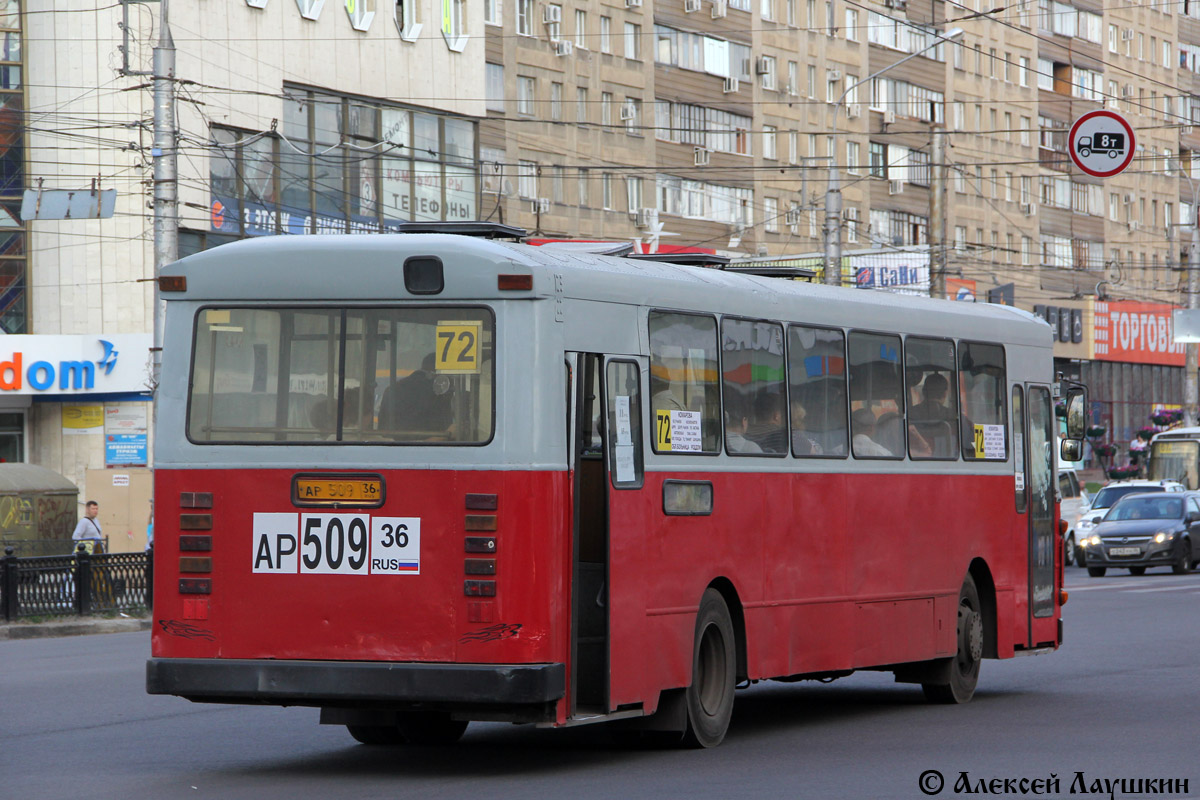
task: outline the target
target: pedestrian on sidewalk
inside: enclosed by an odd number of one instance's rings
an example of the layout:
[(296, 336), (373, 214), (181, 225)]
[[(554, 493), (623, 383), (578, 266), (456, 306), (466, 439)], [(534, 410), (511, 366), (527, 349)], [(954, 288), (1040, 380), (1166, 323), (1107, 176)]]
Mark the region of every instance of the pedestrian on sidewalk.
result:
[(79, 520), (72, 537), (76, 548), (81, 541), (89, 553), (103, 553), (103, 538), (100, 526), (96, 519), (98, 512), (98, 503), (93, 500), (88, 500), (85, 506), (85, 516)]

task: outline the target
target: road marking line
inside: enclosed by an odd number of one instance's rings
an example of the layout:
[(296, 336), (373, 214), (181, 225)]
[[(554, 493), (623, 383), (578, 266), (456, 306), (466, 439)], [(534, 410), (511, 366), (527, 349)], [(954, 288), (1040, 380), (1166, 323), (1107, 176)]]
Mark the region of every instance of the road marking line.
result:
[(1194, 590), (1200, 590), (1200, 586), (1190, 585), (1185, 586), (1168, 586), (1153, 588), (1135, 589), (1127, 591), (1123, 593), (1145, 593), (1160, 592)]

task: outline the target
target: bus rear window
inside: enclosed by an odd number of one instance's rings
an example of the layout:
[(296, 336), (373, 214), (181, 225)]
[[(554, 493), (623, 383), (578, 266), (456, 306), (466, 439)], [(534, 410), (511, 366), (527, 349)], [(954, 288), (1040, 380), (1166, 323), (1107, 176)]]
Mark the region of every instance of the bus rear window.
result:
[(1149, 464), (1149, 478), (1153, 480), (1174, 480), (1190, 487), (1200, 485), (1200, 443), (1193, 441), (1180, 441), (1162, 441), (1153, 443)]
[(481, 444), (491, 439), (493, 407), (494, 363), (493, 357), (494, 323), (490, 311), (478, 308), (206, 308), (197, 316), (189, 401), (188, 439), (197, 443), (278, 443)]

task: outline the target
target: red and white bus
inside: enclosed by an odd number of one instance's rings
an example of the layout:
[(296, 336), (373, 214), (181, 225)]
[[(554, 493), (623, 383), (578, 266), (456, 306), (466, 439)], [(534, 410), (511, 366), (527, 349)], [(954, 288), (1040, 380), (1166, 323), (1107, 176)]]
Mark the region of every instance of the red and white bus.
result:
[[(156, 550), (154, 629), (147, 690), (203, 702), (309, 705), (365, 743), (454, 742), (472, 719), (560, 726), (610, 720), (683, 733), (692, 745), (718, 745), (728, 728), (736, 686), (759, 680), (839, 677), (861, 669), (886, 670), (940, 702), (966, 702), (975, 690), (981, 660), (1051, 650), (1061, 643), (1062, 569), (1055, 502), (1051, 330), (1017, 309), (835, 288), (705, 268), (443, 234), (267, 238), (240, 242), (190, 256), (165, 269), (160, 283), (167, 306), (155, 442)], [(1070, 391), (1071, 419), (1082, 420), (1082, 392)]]

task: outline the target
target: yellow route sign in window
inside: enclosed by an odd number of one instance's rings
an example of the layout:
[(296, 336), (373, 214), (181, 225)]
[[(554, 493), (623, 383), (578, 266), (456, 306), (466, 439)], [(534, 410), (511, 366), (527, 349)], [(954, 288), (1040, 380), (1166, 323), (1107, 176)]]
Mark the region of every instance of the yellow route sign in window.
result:
[(482, 335), (482, 321), (439, 321), (436, 327), (435, 371), (440, 374), (475, 374), (480, 372), (480, 351)]

